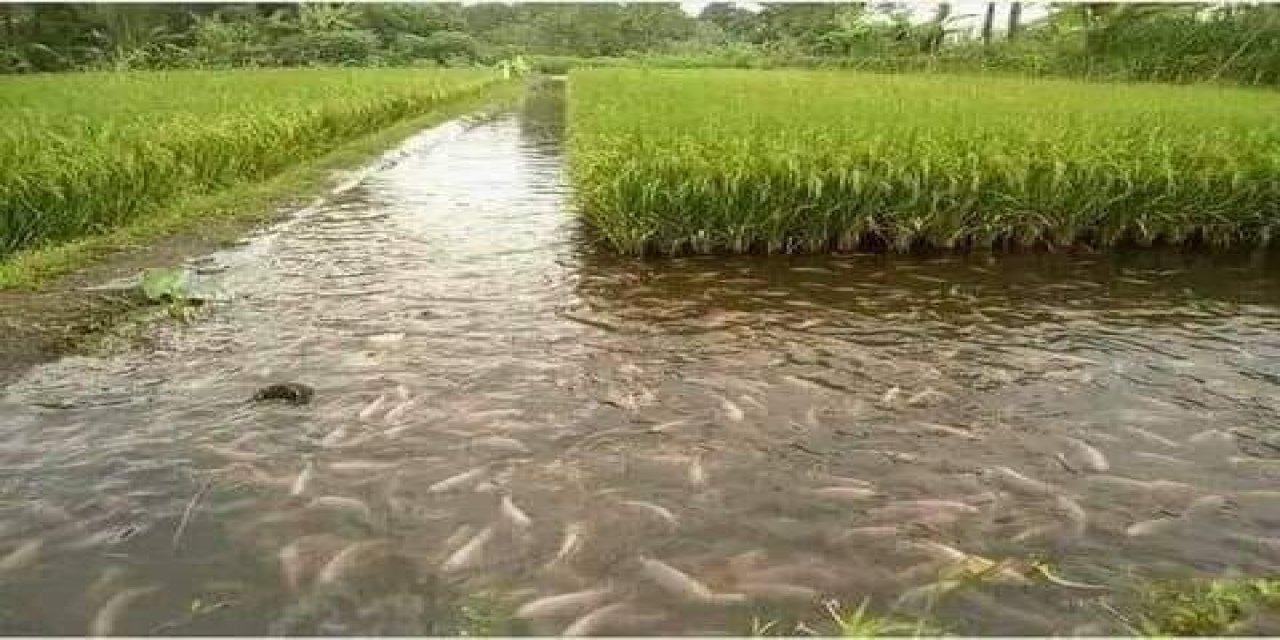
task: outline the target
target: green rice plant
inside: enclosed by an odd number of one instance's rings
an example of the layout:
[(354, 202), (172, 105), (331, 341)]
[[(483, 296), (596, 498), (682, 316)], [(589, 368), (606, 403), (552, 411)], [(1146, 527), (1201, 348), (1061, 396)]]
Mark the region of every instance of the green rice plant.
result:
[(972, 76), (868, 74), (834, 71), (578, 69), (571, 71), (569, 93), (570, 168), (580, 212), (603, 240), (619, 252), (673, 254), (729, 252), (799, 253), (872, 247), (903, 250), (927, 247), (947, 249), (1168, 244), (1265, 245), (1280, 222), (1280, 93), (1258, 89), (1110, 84)]
[(237, 184), (259, 182), (300, 161), (323, 155), (349, 140), (472, 95), (500, 79), (488, 70), (356, 69), (289, 70), (102, 73), (0, 77), (0, 258), (18, 250), (97, 233), (124, 225), (183, 197), (215, 193)]

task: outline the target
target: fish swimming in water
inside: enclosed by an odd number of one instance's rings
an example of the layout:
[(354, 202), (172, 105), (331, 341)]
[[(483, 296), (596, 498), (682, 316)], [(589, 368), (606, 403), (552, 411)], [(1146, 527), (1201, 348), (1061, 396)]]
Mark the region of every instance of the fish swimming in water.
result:
[(743, 594), (716, 594), (705, 585), (687, 574), (659, 560), (645, 557), (639, 559), (641, 575), (668, 594), (684, 601), (699, 604), (720, 604), (745, 601)]
[(532, 523), (531, 518), (515, 504), (510, 495), (504, 495), (501, 502), (500, 510), (503, 520), (510, 525), (513, 529), (520, 530), (527, 529)]
[(307, 505), (308, 509), (335, 511), (353, 515), (368, 524), (373, 524), (373, 514), (371, 509), (361, 500), (354, 498), (338, 496), (322, 496), (312, 499)]
[(281, 549), (277, 555), (280, 565), (281, 574), (287, 588), (294, 592), (300, 591), (312, 577), (322, 569), (321, 562), (330, 559), (346, 546), (346, 540), (330, 534), (314, 534), (301, 537), (291, 542)]
[(98, 638), (116, 635), (116, 627), (120, 619), (130, 605), (136, 601), (159, 590), (159, 586), (149, 586), (126, 589), (111, 596), (96, 612), (90, 623), (88, 631), (88, 636)]
[(519, 607), (513, 615), (517, 618), (529, 620), (576, 616), (581, 616), (597, 608), (609, 598), (613, 592), (611, 588), (597, 588), (580, 591), (538, 598)]
[(860, 487), (846, 486), (832, 486), (812, 490), (812, 493), (821, 497), (842, 500), (860, 500), (873, 497), (879, 494), (874, 490)]
[(22, 543), (0, 559), (0, 577), (23, 569), (33, 564), (37, 561), (44, 546), (44, 541), (38, 537)]
[(479, 563), (485, 548), (495, 536), (495, 528), (491, 526), (485, 528), (475, 535), (464, 545), (448, 557), (441, 566), (441, 570), (446, 573), (452, 573), (467, 569)]
[(742, 422), (745, 418), (745, 413), (736, 403), (725, 397), (721, 396), (717, 396), (720, 402), (721, 409), (727, 419), (732, 422)]
[(886, 408), (892, 408), (901, 393), (901, 389), (897, 386), (893, 386), (884, 393), (880, 399), (879, 403)]
[(437, 482), (429, 487), (428, 491), (432, 493), (440, 493), (463, 489), (477, 483), (485, 477), (490, 471), (490, 465), (483, 465), (449, 477)]
[(1170, 448), (1181, 448), (1181, 444), (1166, 437), (1146, 429), (1135, 426), (1126, 426), (1125, 430), (1141, 438), (1153, 443)]
[(1045, 497), (1057, 494), (1061, 492), (1054, 486), (1045, 482), (1035, 479), (1003, 466), (989, 468), (988, 472), (1005, 490), (1030, 496)]
[(566, 526), (564, 536), (560, 546), (552, 560), (548, 562), (548, 567), (570, 559), (581, 549), (585, 534), (585, 526), (581, 523), (574, 522)]
[(381, 394), (372, 402), (364, 407), (357, 415), (358, 419), (365, 421), (372, 420), (377, 413), (383, 409), (388, 399), (385, 394)]
[(1078, 438), (1068, 437), (1063, 439), (1072, 449), (1072, 457), (1082, 469), (1092, 472), (1104, 472), (1110, 469), (1110, 465), (1105, 455), (1100, 451), (1088, 443)]
[(1130, 537), (1141, 537), (1166, 533), (1178, 528), (1181, 522), (1178, 518), (1158, 518), (1156, 519), (1148, 520), (1135, 523), (1126, 528), (1125, 533)]
[(810, 603), (819, 601), (823, 596), (819, 591), (805, 586), (782, 583), (744, 582), (735, 584), (734, 589), (751, 600), (786, 603)]
[(304, 462), (303, 468), (294, 481), (290, 490), (290, 495), (295, 496), (301, 496), (306, 493), (309, 487), (315, 471), (315, 463), (313, 459), (309, 458)]
[(375, 561), (385, 559), (390, 556), (391, 544), (384, 540), (366, 540), (351, 544), (335, 555), (319, 572), (316, 579), (317, 585), (332, 585), (342, 581), (356, 571), (368, 566)]
[(660, 520), (672, 530), (678, 529), (679, 525), (677, 517), (668, 509), (650, 502), (638, 500), (623, 500), (619, 504), (625, 506), (644, 512), (653, 516)]

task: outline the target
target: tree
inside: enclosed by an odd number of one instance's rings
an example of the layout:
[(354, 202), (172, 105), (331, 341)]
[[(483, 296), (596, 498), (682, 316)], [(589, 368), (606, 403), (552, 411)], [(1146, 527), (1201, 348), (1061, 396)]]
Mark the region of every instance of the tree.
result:
[(987, 2), (982, 30), (982, 41), (985, 46), (989, 46), (992, 40), (993, 30), (995, 20), (996, 6), (995, 2)]

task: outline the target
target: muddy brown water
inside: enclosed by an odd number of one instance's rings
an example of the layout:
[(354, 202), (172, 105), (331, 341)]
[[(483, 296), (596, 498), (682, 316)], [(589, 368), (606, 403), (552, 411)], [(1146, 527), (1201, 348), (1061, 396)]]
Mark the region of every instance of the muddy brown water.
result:
[[(35, 368), (0, 394), (0, 632), (52, 634), (463, 633), (746, 633), (753, 619), (821, 622), (823, 599), (931, 620), (948, 632), (1009, 634), (1121, 630), (1099, 602), (1123, 608), (1124, 594), (1153, 577), (1265, 575), (1280, 569), (1280, 282), (1274, 257), (1162, 253), (941, 258), (871, 256), (621, 260), (591, 249), (569, 207), (561, 154), (562, 111), (554, 93), (537, 93), (519, 109), (491, 119), (450, 123), (416, 137), (351, 189), (236, 248), (199, 260), (202, 287), (220, 294), (208, 315), (189, 325), (160, 326), (152, 345), (103, 358), (69, 358)], [(259, 386), (297, 380), (317, 390), (308, 406), (247, 403)], [(543, 596), (600, 590), (535, 608), (528, 620), (509, 620), (511, 610)], [(1043, 559), (1058, 577), (1107, 590), (1052, 585), (1027, 568)], [(968, 567), (965, 587), (928, 596)]]

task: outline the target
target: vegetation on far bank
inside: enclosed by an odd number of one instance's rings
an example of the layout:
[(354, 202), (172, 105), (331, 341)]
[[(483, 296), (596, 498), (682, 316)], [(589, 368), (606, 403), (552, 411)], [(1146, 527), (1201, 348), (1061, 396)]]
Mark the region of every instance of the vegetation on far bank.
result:
[(211, 194), (239, 184), (262, 181), (299, 162), (322, 155), (347, 141), (473, 95), (501, 79), (485, 70), (328, 70), (177, 72), (0, 78), (5, 98), (0, 115), (0, 257), (25, 249), (110, 231), (190, 197)]
[(0, 73), (55, 71), (333, 65), (398, 66), (422, 64), (492, 65), (517, 53), (538, 55), (543, 70), (561, 73), (570, 66), (618, 64), (683, 67), (826, 67), (873, 71), (984, 71), (1171, 82), (1218, 81), (1266, 85), (1280, 84), (1280, 6), (1261, 4), (1054, 3), (1033, 8), (1020, 2), (988, 3), (975, 14), (962, 13), (968, 6), (939, 3), (922, 12), (919, 6), (888, 3), (762, 3), (757, 10), (717, 1), (692, 16), (675, 3), (579, 4), (300, 4), (0, 4)]
[(1251, 89), (1100, 84), (971, 76), (881, 75), (818, 71), (694, 71), (609, 69), (574, 71), (570, 81), (570, 161), (579, 205), (587, 219), (614, 248), (625, 253), (804, 252), (880, 247), (895, 249), (1189, 243), (1257, 245), (1269, 241), (1280, 215), (1280, 93)]

